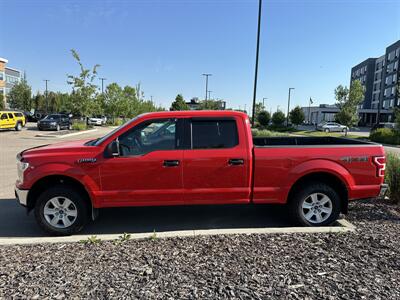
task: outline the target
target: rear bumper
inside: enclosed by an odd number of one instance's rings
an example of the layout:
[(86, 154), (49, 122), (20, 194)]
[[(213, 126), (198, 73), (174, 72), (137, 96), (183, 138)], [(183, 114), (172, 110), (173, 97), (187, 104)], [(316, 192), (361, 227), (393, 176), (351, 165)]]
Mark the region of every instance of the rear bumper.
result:
[(362, 185), (356, 186), (349, 190), (349, 200), (363, 199), (368, 198), (383, 197), (388, 189), (388, 185), (386, 184), (381, 184), (379, 185)]
[(383, 198), (386, 194), (388, 190), (389, 187), (388, 184), (382, 184), (380, 190), (380, 192), (378, 196), (379, 198)]
[(15, 189), (15, 195), (17, 200), (21, 205), (26, 206), (27, 206), (27, 201), (29, 190), (23, 190), (16, 188)]

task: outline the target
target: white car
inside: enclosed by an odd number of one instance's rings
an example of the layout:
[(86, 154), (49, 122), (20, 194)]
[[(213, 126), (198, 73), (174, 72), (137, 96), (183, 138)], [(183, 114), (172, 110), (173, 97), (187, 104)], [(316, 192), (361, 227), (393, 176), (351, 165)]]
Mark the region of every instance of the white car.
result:
[(104, 116), (94, 116), (89, 118), (88, 119), (87, 124), (90, 125), (97, 125), (101, 126), (106, 124), (107, 118)]
[(324, 122), (326, 123), (321, 123), (317, 125), (317, 130), (327, 132), (345, 132), (349, 130), (349, 128), (348, 127), (335, 122)]

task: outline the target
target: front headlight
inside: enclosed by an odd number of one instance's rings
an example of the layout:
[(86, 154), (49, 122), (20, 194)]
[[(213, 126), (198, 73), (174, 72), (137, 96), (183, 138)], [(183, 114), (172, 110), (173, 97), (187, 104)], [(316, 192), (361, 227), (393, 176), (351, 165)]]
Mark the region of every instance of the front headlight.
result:
[(18, 181), (23, 184), (24, 178), (24, 173), (27, 168), (28, 170), (29, 164), (30, 163), (18, 160), (17, 163), (17, 164)]

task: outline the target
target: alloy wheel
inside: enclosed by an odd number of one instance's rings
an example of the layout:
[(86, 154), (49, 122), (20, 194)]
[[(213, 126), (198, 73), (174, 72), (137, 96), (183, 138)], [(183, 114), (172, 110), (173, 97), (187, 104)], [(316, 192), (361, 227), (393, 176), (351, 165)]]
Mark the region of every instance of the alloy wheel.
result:
[(76, 221), (78, 214), (77, 208), (73, 202), (69, 199), (65, 197), (54, 197), (47, 201), (43, 209), (44, 218), (50, 225), (56, 228), (67, 228), (71, 226)]
[(331, 215), (333, 211), (333, 207), (332, 200), (326, 195), (322, 193), (314, 193), (304, 198), (301, 209), (304, 218), (309, 222), (314, 224), (318, 224), (323, 222), (327, 220)]

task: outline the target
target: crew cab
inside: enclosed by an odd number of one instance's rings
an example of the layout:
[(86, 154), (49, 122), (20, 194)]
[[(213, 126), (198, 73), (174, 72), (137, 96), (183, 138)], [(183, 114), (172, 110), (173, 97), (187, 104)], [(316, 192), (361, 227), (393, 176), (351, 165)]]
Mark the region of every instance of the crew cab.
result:
[(99, 139), (67, 142), (38, 147), (23, 151), (17, 155), (19, 177), (15, 189), (17, 200), (29, 210), (33, 209), (38, 223), (46, 232), (57, 235), (69, 235), (80, 231), (90, 219), (95, 219), (100, 208), (109, 207), (226, 204), (256, 205), (268, 203), (287, 204), (294, 221), (304, 226), (323, 226), (333, 223), (341, 212), (346, 213), (349, 201), (362, 198), (376, 197), (387, 188), (384, 184), (385, 156), (381, 145), (343, 138), (323, 137), (299, 137), (253, 138), (248, 117), (245, 113), (230, 111), (177, 111), (147, 113), (138, 116)]

